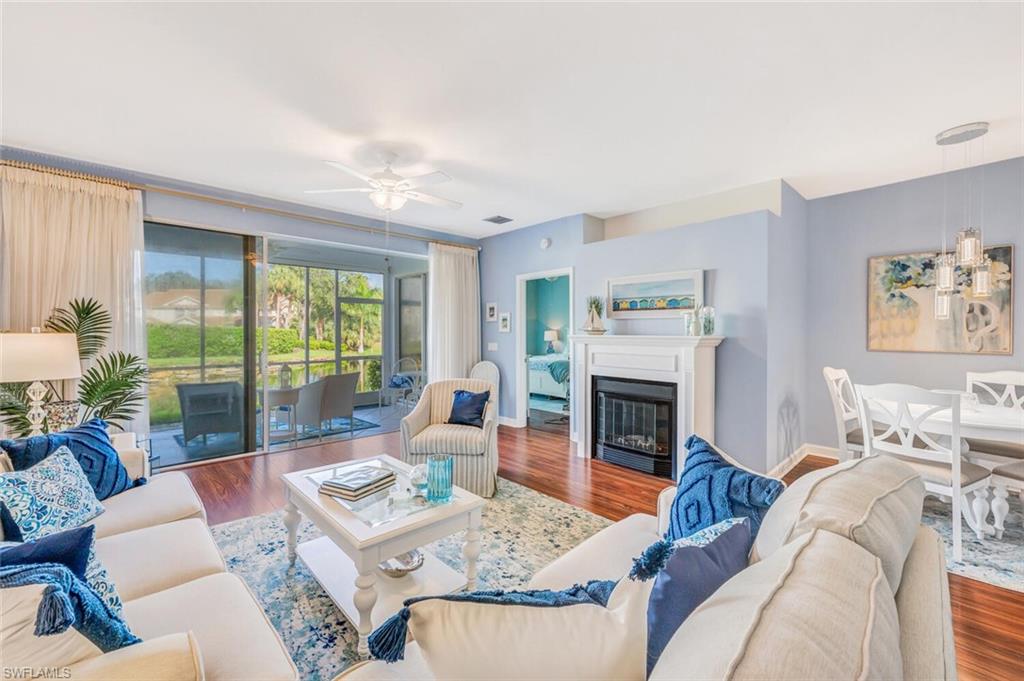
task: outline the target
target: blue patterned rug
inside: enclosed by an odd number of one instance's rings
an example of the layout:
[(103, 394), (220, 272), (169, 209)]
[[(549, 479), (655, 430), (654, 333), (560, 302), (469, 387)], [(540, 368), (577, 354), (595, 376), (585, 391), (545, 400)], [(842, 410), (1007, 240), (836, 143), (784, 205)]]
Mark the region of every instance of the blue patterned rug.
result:
[[(963, 561), (953, 562), (952, 547), (951, 505), (930, 496), (925, 499), (922, 522), (936, 530), (945, 540), (948, 568), (950, 572), (1012, 590), (1024, 591), (1024, 505), (1020, 498), (1011, 494), (1008, 499), (1010, 511), (1005, 521), (1005, 530), (1001, 540), (989, 535), (983, 540), (979, 540), (964, 520), (962, 535)], [(993, 521), (990, 513), (987, 521)]]
[[(211, 530), (230, 571), (242, 577), (257, 596), (271, 621), (281, 635), (304, 681), (328, 681), (357, 660), (355, 631), (299, 559), (292, 572), (286, 557), (286, 534), (279, 511), (213, 526)], [(607, 519), (500, 478), (498, 492), (485, 506), (478, 571), (479, 588), (514, 588), (525, 584), (535, 572), (610, 523)], [(430, 551), (457, 570), (463, 570), (462, 535), (458, 534), (427, 546)], [(320, 536), (319, 530), (304, 518), (298, 533), (300, 542)]]

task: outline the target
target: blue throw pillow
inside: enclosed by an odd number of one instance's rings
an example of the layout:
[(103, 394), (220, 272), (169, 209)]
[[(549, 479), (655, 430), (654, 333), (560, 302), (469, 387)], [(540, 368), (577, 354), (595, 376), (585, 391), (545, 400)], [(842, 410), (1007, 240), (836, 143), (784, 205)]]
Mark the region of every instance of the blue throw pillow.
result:
[(483, 428), (483, 415), (490, 397), (490, 390), (479, 393), (475, 393), (465, 390), (455, 390), (453, 394), (452, 410), (447, 423), (462, 425), (474, 426), (479, 428)]
[(64, 447), (27, 470), (0, 474), (0, 504), (5, 538), (9, 540), (31, 541), (51, 534), (83, 525), (104, 511), (81, 467), (68, 449)]
[(44, 563), (57, 563), (66, 566), (80, 579), (85, 579), (95, 531), (93, 524), (49, 535), (34, 541), (26, 542), (7, 541), (0, 543), (0, 567)]
[(708, 442), (693, 434), (684, 445), (688, 452), (671, 509), (666, 539), (673, 540), (687, 537), (697, 531), (729, 518), (738, 517), (749, 517), (751, 535), (755, 537), (765, 513), (786, 487), (781, 481), (738, 468), (727, 461)]
[(8, 455), (15, 471), (28, 469), (56, 451), (63, 446), (68, 448), (79, 463), (95, 492), (98, 499), (102, 500), (140, 484), (144, 484), (144, 478), (133, 482), (120, 460), (107, 432), (107, 423), (101, 419), (95, 418), (84, 424), (61, 432), (15, 440), (0, 440), (0, 446)]
[(655, 583), (648, 599), (647, 616), (647, 657), (646, 670), (648, 678), (660, 656), (675, 633), (688, 616), (723, 584), (747, 567), (752, 538), (748, 523), (745, 519), (741, 522), (732, 524), (711, 542), (700, 546), (689, 544), (684, 540), (675, 543), (659, 542), (644, 553), (664, 551), (665, 547), (655, 548), (664, 543), (668, 548), (663, 564), (654, 576)]
[(120, 618), (114, 614), (89, 586), (64, 565), (48, 563), (42, 564), (7, 566), (0, 567), (0, 589), (14, 588), (30, 585), (45, 585), (37, 612), (34, 633), (37, 637), (62, 633), (72, 626), (105, 653), (130, 645), (141, 642)]
[(390, 379), (388, 385), (389, 388), (400, 389), (405, 389), (412, 388), (414, 384), (413, 378), (406, 374), (394, 374)]

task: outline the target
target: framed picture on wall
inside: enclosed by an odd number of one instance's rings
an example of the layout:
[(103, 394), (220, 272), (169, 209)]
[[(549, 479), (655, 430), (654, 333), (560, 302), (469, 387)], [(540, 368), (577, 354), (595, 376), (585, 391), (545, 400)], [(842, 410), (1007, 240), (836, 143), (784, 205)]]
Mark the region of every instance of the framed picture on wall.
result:
[(674, 318), (684, 311), (693, 311), (703, 305), (703, 270), (697, 269), (658, 274), (633, 276), (607, 280), (607, 308), (609, 318), (616, 319), (664, 318)]
[(500, 313), (499, 324), (499, 332), (504, 333), (509, 333), (511, 329), (510, 313)]
[(1013, 247), (1009, 245), (985, 247), (984, 252), (991, 259), (990, 278), (990, 293), (983, 297), (975, 296), (973, 290), (973, 271), (958, 267), (955, 271), (955, 286), (947, 319), (935, 319), (935, 260), (940, 253), (933, 251), (872, 257), (868, 259), (867, 322), (867, 347), (869, 351), (889, 351), (1007, 355), (1013, 352)]
[(485, 321), (490, 322), (494, 322), (498, 320), (497, 303), (486, 303)]

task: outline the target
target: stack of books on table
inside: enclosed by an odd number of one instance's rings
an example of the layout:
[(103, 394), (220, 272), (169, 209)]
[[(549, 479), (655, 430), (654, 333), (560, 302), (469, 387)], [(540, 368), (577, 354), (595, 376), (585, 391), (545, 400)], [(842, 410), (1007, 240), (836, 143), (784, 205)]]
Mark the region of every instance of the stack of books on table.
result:
[(320, 482), (319, 492), (347, 501), (356, 501), (386, 489), (395, 482), (396, 476), (393, 470), (376, 466), (352, 466), (336, 476)]

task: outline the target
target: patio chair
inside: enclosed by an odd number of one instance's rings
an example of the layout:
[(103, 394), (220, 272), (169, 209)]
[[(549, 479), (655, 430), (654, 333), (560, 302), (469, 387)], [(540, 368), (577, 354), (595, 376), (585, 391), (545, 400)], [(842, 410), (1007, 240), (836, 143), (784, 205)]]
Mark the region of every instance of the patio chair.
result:
[(336, 418), (347, 418), (349, 422), (349, 431), (350, 437), (354, 435), (354, 417), (355, 397), (359, 374), (354, 372), (345, 374), (330, 375), (300, 388), (298, 402), (295, 408), (295, 425), (314, 426), (318, 431), (319, 439), (322, 440), (324, 432), (323, 423)]
[(244, 411), (242, 386), (236, 382), (216, 382), (214, 383), (183, 383), (176, 386), (182, 416), (183, 444), (187, 447), (189, 442), (201, 435), (206, 446), (208, 435), (237, 434), (240, 439), (243, 434)]

